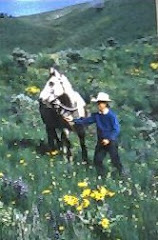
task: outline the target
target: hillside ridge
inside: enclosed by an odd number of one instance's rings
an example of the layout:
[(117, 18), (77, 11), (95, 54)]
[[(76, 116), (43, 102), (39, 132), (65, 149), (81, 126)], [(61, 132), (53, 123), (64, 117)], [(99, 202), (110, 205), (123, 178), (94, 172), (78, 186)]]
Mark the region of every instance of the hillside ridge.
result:
[(148, 1), (137, 0), (129, 1), (125, 0), (119, 1), (115, 1), (110, 1), (106, 2), (104, 9), (99, 12), (88, 3), (84, 4), (81, 4), (55, 11), (25, 17), (1, 19), (0, 37), (1, 55), (10, 54), (15, 47), (19, 47), (32, 53), (36, 53), (51, 50), (51, 52), (67, 49), (67, 48), (80, 49), (87, 46), (94, 47), (104, 43), (109, 37), (113, 37), (121, 43), (127, 43), (139, 38), (156, 34), (155, 0)]

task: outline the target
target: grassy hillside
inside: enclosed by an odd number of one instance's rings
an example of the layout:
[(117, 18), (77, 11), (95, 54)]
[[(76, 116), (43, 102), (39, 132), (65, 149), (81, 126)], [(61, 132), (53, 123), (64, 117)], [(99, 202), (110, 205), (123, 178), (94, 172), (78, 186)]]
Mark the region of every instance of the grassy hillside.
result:
[[(0, 239), (7, 240), (17, 239), (34, 240), (58, 240), (106, 240), (144, 240), (157, 240), (157, 214), (158, 210), (157, 197), (157, 170), (158, 112), (158, 98), (157, 94), (158, 84), (158, 40), (150, 37), (140, 41), (118, 47), (106, 47), (86, 48), (76, 52), (69, 50), (46, 55), (38, 54), (35, 63), (24, 68), (11, 58), (0, 64), (0, 82), (4, 82), (0, 89), (1, 102), (0, 109), (1, 114), (0, 141)], [(117, 112), (121, 126), (121, 131), (119, 151), (122, 163), (128, 171), (128, 175), (124, 178), (118, 176), (111, 164), (108, 155), (104, 162), (106, 169), (105, 178), (97, 178), (93, 163), (93, 158), (96, 136), (94, 125), (86, 130), (86, 141), (88, 148), (90, 164), (87, 168), (82, 164), (80, 148), (76, 134), (71, 134), (71, 140), (73, 147), (74, 162), (68, 163), (61, 153), (55, 156), (41, 153), (41, 147), (46, 138), (45, 129), (39, 115), (37, 99), (39, 93), (26, 87), (30, 86), (43, 87), (48, 76), (48, 67), (54, 61), (59, 64), (62, 70), (67, 72), (66, 74), (75, 88), (84, 96), (95, 95), (99, 91), (107, 91), (114, 101), (112, 108)], [(88, 104), (88, 109), (96, 111), (95, 104)], [(74, 196), (69, 198), (68, 194)]]
[(25, 50), (35, 53), (52, 49), (51, 50), (52, 52), (63, 49), (72, 48), (79, 49), (86, 46), (96, 46), (106, 42), (107, 38), (113, 37), (121, 43), (127, 43), (141, 37), (155, 34), (156, 30), (155, 15), (155, 0), (119, 0), (106, 1), (105, 8), (99, 13), (88, 4), (83, 4), (56, 11), (32, 16), (9, 19), (0, 19), (0, 55), (10, 54), (14, 47), (20, 47)]
[[(1, 101), (0, 108), (0, 240), (126, 240), (157, 240), (157, 218), (158, 206), (157, 202), (158, 156), (157, 148), (158, 136), (158, 40), (155, 36), (155, 21), (154, 0), (107, 1), (104, 11), (98, 12), (87, 4), (72, 7), (57, 11), (33, 16), (8, 19), (0, 19), (0, 97)], [(62, 152), (47, 152), (45, 147), (47, 143), (47, 136), (39, 112), (38, 98), (40, 89), (42, 89), (48, 79), (49, 69), (54, 63), (58, 65), (61, 71), (65, 73), (75, 89), (86, 99), (88, 111), (96, 111), (96, 105), (89, 102), (90, 96), (95, 96), (100, 91), (108, 92), (113, 100), (112, 107), (117, 114), (120, 122), (121, 132), (119, 139), (119, 153), (123, 164), (127, 172), (127, 176), (119, 176), (107, 156), (104, 162), (106, 168), (105, 177), (97, 177), (93, 162), (93, 157), (96, 140), (96, 133), (94, 125), (86, 129), (86, 142), (90, 164), (85, 166), (81, 158), (81, 151), (76, 133), (72, 133), (70, 137), (72, 144), (74, 161), (69, 163)], [(121, 43), (113, 46), (107, 44), (107, 37), (113, 37)], [(26, 51), (18, 49), (14, 50), (14, 54), (8, 56), (16, 46)]]

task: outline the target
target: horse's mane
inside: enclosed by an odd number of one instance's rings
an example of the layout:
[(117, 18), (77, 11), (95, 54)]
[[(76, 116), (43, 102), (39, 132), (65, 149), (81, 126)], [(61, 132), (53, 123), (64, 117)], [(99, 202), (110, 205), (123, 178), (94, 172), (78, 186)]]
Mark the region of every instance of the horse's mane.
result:
[(62, 84), (66, 91), (66, 92), (72, 94), (70, 93), (74, 92), (74, 90), (71, 84), (66, 76), (62, 74), (61, 76), (62, 78)]

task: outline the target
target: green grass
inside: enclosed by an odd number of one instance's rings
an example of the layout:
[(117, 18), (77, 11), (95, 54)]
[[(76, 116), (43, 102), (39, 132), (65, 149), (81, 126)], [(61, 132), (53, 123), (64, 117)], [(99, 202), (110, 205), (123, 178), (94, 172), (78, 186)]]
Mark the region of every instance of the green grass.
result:
[[(22, 17), (10, 19), (0, 19), (0, 44), (1, 50), (0, 54), (2, 57), (6, 54), (10, 54), (15, 47), (19, 47), (32, 53), (36, 53), (48, 50), (54, 52), (63, 49), (71, 48), (78, 49), (88, 46), (94, 47), (106, 42), (109, 37), (113, 37), (121, 43), (127, 43), (139, 38), (155, 34), (156, 30), (155, 4), (155, 0), (136, 0), (128, 1), (124, 0), (118, 1), (113, 0), (106, 2), (105, 7), (101, 12), (98, 12), (87, 4), (83, 4), (48, 13), (40, 14), (27, 17)], [(60, 18), (56, 18), (57, 15), (62, 15)]]
[[(55, 54), (39, 54), (34, 65), (30, 66), (23, 72), (12, 59), (7, 59), (0, 67), (0, 81), (4, 83), (0, 88), (1, 105), (0, 110), (1, 114), (0, 141), (0, 173), (13, 180), (17, 180), (21, 176), (28, 189), (27, 198), (18, 198), (10, 184), (6, 188), (0, 179), (0, 196), (4, 206), (0, 208), (0, 214), (4, 217), (0, 219), (0, 234), (2, 240), (23, 239), (20, 234), (25, 233), (25, 240), (44, 239), (55, 239), (54, 234), (58, 232), (59, 226), (64, 225), (65, 230), (60, 232), (59, 239), (68, 240), (72, 239), (87, 240), (114, 240), (118, 239), (125, 240), (156, 240), (157, 232), (157, 214), (158, 210), (157, 201), (157, 140), (157, 124), (158, 120), (157, 109), (158, 68), (153, 70), (149, 64), (157, 62), (158, 46), (157, 39), (150, 37), (140, 41), (116, 47), (101, 47), (81, 49), (78, 53), (81, 57), (77, 60), (71, 58), (76, 52), (71, 51), (59, 52)], [(42, 88), (47, 78), (48, 70), (46, 63), (50, 64), (50, 57), (59, 63), (62, 70), (67, 71), (67, 75), (73, 85), (85, 98), (100, 91), (108, 92), (114, 101), (112, 108), (117, 112), (121, 126), (120, 144), (119, 151), (122, 163), (129, 172), (129, 176), (125, 179), (114, 174), (108, 155), (104, 162), (107, 170), (107, 177), (98, 180), (93, 164), (93, 158), (95, 143), (95, 131), (93, 126), (86, 130), (86, 138), (91, 166), (87, 168), (81, 163), (81, 154), (77, 136), (73, 133), (70, 138), (73, 145), (74, 162), (69, 164), (61, 154), (55, 157), (39, 154), (37, 147), (42, 139), (46, 142), (45, 128), (39, 116), (38, 105), (34, 102), (39, 95), (30, 96), (33, 102), (24, 99), (13, 103), (11, 100), (13, 95), (23, 94), (28, 97), (25, 87), (32, 85)], [(66, 206), (61, 200), (64, 194), (71, 194), (80, 197), (81, 191), (77, 186), (78, 182), (85, 179), (88, 181), (90, 189), (96, 189), (97, 186), (105, 186), (115, 192), (115, 196), (98, 203), (90, 199), (90, 206), (81, 213), (77, 212), (74, 207)], [(104, 216), (111, 220), (111, 232), (102, 230), (98, 223)], [(64, 214), (70, 209), (76, 216), (75, 222), (63, 221), (59, 215)], [(91, 111), (96, 111), (96, 106), (90, 103), (87, 107)], [(49, 190), (50, 194), (42, 194), (42, 190)], [(12, 208), (10, 214), (7, 206)], [(20, 220), (14, 216), (21, 216)], [(22, 144), (25, 139), (26, 145)], [(7, 219), (4, 224), (3, 218)], [(52, 210), (54, 217), (52, 221)], [(85, 218), (87, 222), (82, 222)]]

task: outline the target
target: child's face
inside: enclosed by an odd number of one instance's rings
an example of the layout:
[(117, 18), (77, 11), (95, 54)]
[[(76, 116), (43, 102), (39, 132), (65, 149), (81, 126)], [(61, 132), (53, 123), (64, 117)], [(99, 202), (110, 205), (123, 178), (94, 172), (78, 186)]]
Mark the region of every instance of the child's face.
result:
[(102, 112), (103, 112), (106, 107), (107, 107), (107, 104), (108, 103), (99, 101), (97, 102), (98, 106), (98, 110)]

